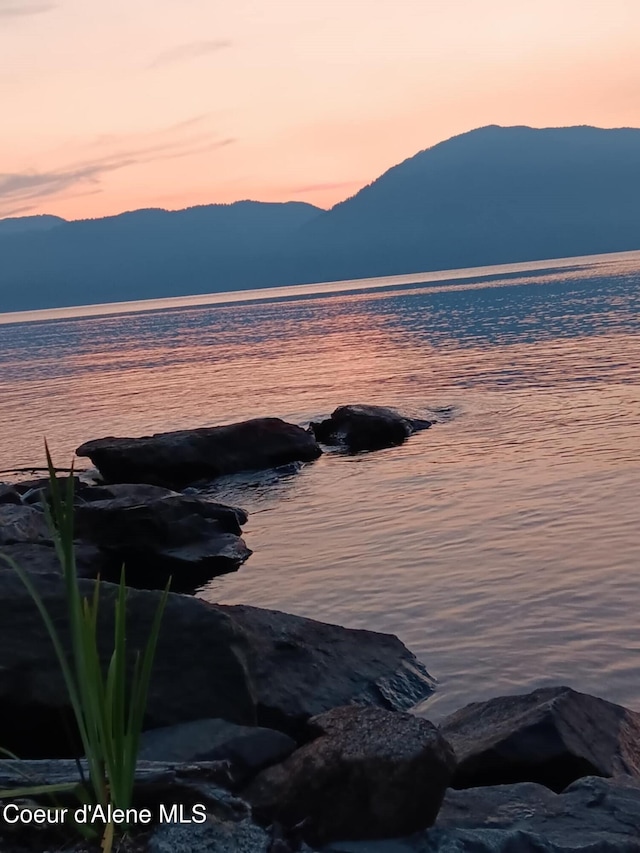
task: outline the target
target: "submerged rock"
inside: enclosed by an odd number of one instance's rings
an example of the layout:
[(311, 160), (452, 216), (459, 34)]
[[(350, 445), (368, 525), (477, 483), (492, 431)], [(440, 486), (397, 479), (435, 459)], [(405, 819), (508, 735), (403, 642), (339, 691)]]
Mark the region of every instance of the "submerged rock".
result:
[(401, 444), (414, 432), (432, 427), (432, 421), (407, 417), (390, 408), (371, 405), (347, 405), (337, 408), (327, 420), (310, 424), (310, 428), (318, 441), (330, 445), (343, 444), (352, 452), (381, 449)]
[(260, 773), (243, 794), (260, 820), (270, 823), (276, 821), (288, 828), (300, 826), (305, 840), (318, 844), (341, 838), (370, 838), (391, 837), (412, 832), (432, 824), (438, 812), (455, 763), (453, 752), (436, 727), (425, 719), (378, 708), (349, 706), (335, 709), (311, 720), (311, 727), (316, 730), (317, 738), (296, 751), (285, 761)]
[(433, 693), (435, 682), (425, 668), (396, 636), (363, 630), (350, 629), (284, 613), (242, 605), (217, 607), (229, 615), (244, 630), (249, 642), (247, 664), (253, 680), (259, 724), (289, 732), (295, 737), (306, 737), (306, 720), (333, 708), (348, 704), (373, 705), (391, 710), (406, 711)]
[(249, 470), (264, 469), (299, 461), (309, 462), (321, 455), (321, 449), (312, 436), (300, 427), (275, 418), (260, 418), (229, 425), (162, 433), (147, 437), (133, 438), (108, 437), (87, 442), (76, 450), (77, 455), (89, 457), (106, 481), (120, 483), (147, 483), (174, 488), (181, 488), (191, 483)]
[(471, 704), (447, 717), (441, 723), (441, 730), (455, 750), (458, 763), (453, 785), (462, 788), (518, 782), (538, 782), (558, 792), (580, 777), (595, 775), (608, 777), (620, 774), (640, 775), (640, 714), (601, 699), (563, 687), (541, 688), (526, 695), (500, 697), (484, 702)]

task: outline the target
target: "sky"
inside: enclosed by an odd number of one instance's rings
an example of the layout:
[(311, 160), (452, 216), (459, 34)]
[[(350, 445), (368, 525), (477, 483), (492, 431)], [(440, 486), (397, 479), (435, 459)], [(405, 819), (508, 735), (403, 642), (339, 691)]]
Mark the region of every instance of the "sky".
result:
[(177, 208), (251, 198), (266, 201), (302, 200), (326, 208), (358, 191), (391, 166), (446, 138), (486, 124), (545, 126), (588, 124), (604, 127), (640, 126), (640, 0), (300, 0), (0, 0), (0, 217), (49, 213), (72, 219), (103, 216), (141, 207)]

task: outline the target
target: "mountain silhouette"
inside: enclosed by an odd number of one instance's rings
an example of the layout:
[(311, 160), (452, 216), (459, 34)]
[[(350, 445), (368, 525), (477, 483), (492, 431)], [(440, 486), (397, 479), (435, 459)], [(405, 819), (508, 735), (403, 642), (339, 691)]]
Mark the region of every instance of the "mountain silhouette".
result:
[(0, 240), (3, 262), (0, 271), (0, 310), (89, 303), (405, 273), (640, 249), (640, 130), (581, 127), (543, 129), (489, 126), (449, 139), (393, 167), (354, 196), (326, 211), (301, 203), (269, 204), (250, 202), (200, 207), (176, 212), (144, 210), (102, 219), (60, 223), (46, 232), (26, 231)]

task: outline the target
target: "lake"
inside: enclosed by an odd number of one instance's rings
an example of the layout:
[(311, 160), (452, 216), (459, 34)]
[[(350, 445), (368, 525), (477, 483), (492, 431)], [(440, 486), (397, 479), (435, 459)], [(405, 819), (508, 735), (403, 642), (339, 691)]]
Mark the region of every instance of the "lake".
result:
[(58, 465), (67, 465), (80, 442), (107, 435), (138, 435), (270, 415), (305, 424), (346, 403), (380, 403), (438, 421), (399, 448), (351, 456), (333, 450), (297, 473), (249, 475), (217, 484), (212, 493), (251, 512), (244, 539), (255, 552), (238, 573), (214, 579), (200, 594), (209, 600), (265, 606), (344, 625), (396, 633), (424, 662), (440, 686), (422, 710), (435, 719), (469, 701), (561, 682), (640, 710), (640, 252), (480, 269), (110, 306), (0, 315), (0, 469), (43, 464), (43, 436), (47, 437)]

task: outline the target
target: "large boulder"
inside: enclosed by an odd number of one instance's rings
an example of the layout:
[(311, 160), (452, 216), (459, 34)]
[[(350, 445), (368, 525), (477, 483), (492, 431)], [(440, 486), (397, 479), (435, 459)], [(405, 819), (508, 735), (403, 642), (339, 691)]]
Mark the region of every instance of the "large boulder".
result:
[(242, 605), (217, 607), (230, 615), (244, 631), (249, 641), (247, 664), (252, 677), (260, 724), (289, 732), (295, 737), (306, 737), (306, 720), (332, 708), (348, 704), (373, 705), (391, 710), (407, 710), (431, 695), (436, 684), (425, 668), (396, 636), (363, 630), (349, 629), (289, 614)]
[(259, 771), (286, 758), (296, 747), (295, 741), (282, 732), (258, 726), (243, 726), (219, 719), (205, 719), (151, 730), (143, 733), (140, 742), (139, 759), (149, 761), (166, 761), (188, 763), (207, 761), (228, 761), (233, 782), (246, 782)]
[(106, 481), (121, 483), (147, 483), (174, 488), (181, 488), (193, 482), (214, 479), (221, 476), (251, 470), (269, 468), (297, 461), (309, 462), (321, 455), (321, 449), (312, 436), (300, 427), (275, 418), (259, 418), (229, 425), (171, 432), (136, 438), (103, 438), (87, 442), (76, 450), (78, 456), (89, 457)]
[[(88, 501), (86, 491), (83, 499), (75, 504), (76, 533), (83, 539), (99, 547), (109, 558), (109, 568), (103, 575), (104, 579), (118, 581), (122, 565), (125, 565), (127, 585), (145, 589), (163, 588), (171, 577), (172, 591), (191, 592), (214, 576), (236, 570), (252, 553), (241, 537), (241, 524), (246, 523), (247, 517), (243, 510), (200, 497), (171, 493), (157, 497), (152, 494), (146, 497), (143, 490), (157, 488), (135, 486), (136, 491), (122, 496)], [(99, 496), (102, 490), (96, 489), (91, 497)]]
[(344, 445), (352, 452), (375, 450), (402, 444), (414, 432), (432, 427), (432, 421), (405, 416), (390, 408), (372, 405), (346, 405), (337, 408), (328, 419), (320, 422), (311, 422), (310, 428), (318, 441), (330, 445)]
[[(228, 615), (198, 599), (170, 594), (163, 618), (149, 694), (145, 727), (151, 728), (210, 717), (219, 717), (241, 724), (253, 724), (255, 720), (255, 702), (246, 664), (247, 641), (242, 631)], [(77, 744), (72, 736), (73, 728), (69, 699), (51, 641), (38, 610), (18, 577), (8, 571), (0, 574), (0, 726), (3, 747), (22, 757), (55, 757), (74, 754)], [(127, 590), (127, 643), (130, 650), (141, 650), (146, 643), (161, 593), (133, 590)], [(61, 637), (63, 646), (68, 652), (70, 642), (64, 586), (59, 576), (33, 574), (32, 579)], [(113, 649), (113, 607), (117, 587), (103, 583), (98, 638), (102, 661), (106, 665)], [(94, 589), (93, 581), (80, 581), (81, 591), (89, 597)]]
[(433, 824), (455, 765), (453, 751), (433, 724), (422, 718), (372, 707), (347, 706), (335, 709), (313, 719), (311, 725), (318, 737), (292, 754), (287, 760), (260, 773), (243, 793), (259, 819), (268, 823), (277, 821), (289, 829), (301, 825), (305, 840), (316, 844), (342, 838), (385, 838), (409, 833)]
[(536, 690), (528, 694), (502, 697), (479, 703), (473, 703), (445, 718), (441, 723), (441, 730), (455, 750), (458, 762), (453, 787), (461, 788), (529, 781), (541, 783), (556, 791), (560, 791), (580, 777), (594, 775), (611, 777), (620, 774), (640, 775), (640, 714), (601, 699), (575, 691), (568, 687), (551, 687)]

